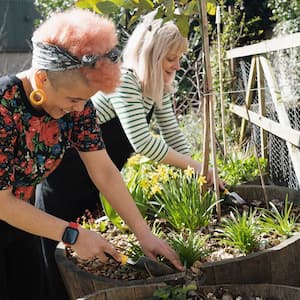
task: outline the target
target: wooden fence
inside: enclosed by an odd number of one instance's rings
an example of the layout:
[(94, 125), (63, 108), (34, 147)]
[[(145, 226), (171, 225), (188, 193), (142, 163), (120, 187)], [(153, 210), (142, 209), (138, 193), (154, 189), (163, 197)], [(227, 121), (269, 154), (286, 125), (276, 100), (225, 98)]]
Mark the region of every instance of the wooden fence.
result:
[[(251, 57), (251, 63), (244, 102), (243, 106), (234, 104), (230, 105), (230, 111), (241, 117), (242, 121), (240, 135), (240, 142), (244, 137), (247, 122), (249, 121), (253, 124), (257, 125), (260, 129), (260, 137), (261, 153), (262, 157), (267, 157), (266, 131), (284, 140), (286, 143), (297, 179), (300, 185), (300, 131), (292, 128), (288, 113), (284, 103), (280, 89), (275, 77), (275, 73), (267, 54), (271, 52), (291, 48), (300, 47), (300, 33), (293, 34), (248, 46), (237, 48), (227, 51), (227, 59), (233, 60), (245, 57)], [(266, 117), (266, 108), (265, 95), (263, 91), (267, 82), (267, 87), (270, 91), (271, 99), (274, 105), (278, 118), (279, 122), (274, 121)], [(258, 106), (258, 113), (250, 110), (253, 99), (253, 91), (257, 90)]]

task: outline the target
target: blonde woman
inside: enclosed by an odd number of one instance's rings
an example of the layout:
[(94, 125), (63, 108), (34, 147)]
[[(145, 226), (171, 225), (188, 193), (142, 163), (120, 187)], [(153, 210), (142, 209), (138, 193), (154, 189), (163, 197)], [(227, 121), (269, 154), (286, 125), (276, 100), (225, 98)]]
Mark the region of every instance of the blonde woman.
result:
[[(188, 45), (187, 39), (181, 35), (176, 25), (172, 21), (163, 23), (161, 19), (154, 20), (155, 11), (147, 16), (136, 28), (130, 37), (124, 50), (123, 57), (121, 84), (114, 93), (106, 95), (100, 91), (91, 98), (96, 109), (106, 150), (114, 163), (120, 171), (129, 157), (134, 153), (140, 153), (155, 161), (175, 166), (184, 170), (189, 166), (194, 168), (197, 172), (201, 172), (201, 163), (192, 159), (189, 153), (188, 143), (179, 128), (172, 106), (171, 94), (174, 90), (173, 86), (176, 72), (180, 69), (180, 60)], [(44, 181), (38, 188), (37, 201), (39, 206), (51, 213), (70, 220), (74, 220), (83, 214), (86, 208), (94, 210), (99, 202), (99, 193), (90, 178), (76, 151), (71, 149), (65, 156), (59, 168)], [(160, 129), (160, 136), (152, 136), (149, 126), (150, 117), (155, 117)], [(46, 246), (47, 260), (52, 259), (56, 244)], [(212, 174), (211, 169), (207, 175), (208, 184), (212, 184)]]

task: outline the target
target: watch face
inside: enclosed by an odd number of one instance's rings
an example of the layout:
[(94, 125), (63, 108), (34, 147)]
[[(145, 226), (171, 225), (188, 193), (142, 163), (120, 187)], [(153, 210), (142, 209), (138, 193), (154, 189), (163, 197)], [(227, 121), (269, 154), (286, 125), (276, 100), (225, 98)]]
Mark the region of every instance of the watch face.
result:
[(71, 245), (75, 244), (75, 243), (77, 240), (79, 233), (78, 229), (70, 227), (67, 227), (64, 232), (62, 237), (62, 241), (66, 244)]

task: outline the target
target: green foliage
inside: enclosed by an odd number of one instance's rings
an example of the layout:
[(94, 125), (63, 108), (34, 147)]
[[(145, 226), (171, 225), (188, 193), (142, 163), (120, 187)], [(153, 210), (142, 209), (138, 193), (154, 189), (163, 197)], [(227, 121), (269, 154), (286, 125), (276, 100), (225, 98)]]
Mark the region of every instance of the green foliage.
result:
[[(129, 27), (136, 24), (136, 21), (143, 15), (156, 9), (157, 9), (156, 18), (161, 18), (165, 21), (174, 20), (183, 36), (188, 36), (190, 25), (189, 23), (190, 19), (199, 13), (199, 3), (193, 0), (189, 1), (176, 2), (174, 1), (163, 1), (139, 0), (113, 0), (109, 1), (97, 0), (80, 0), (75, 3), (79, 7), (92, 9), (98, 13), (105, 14), (120, 13), (121, 11), (127, 15), (126, 25)], [(210, 14), (215, 14), (215, 0), (207, 0), (207, 12)]]
[(266, 231), (274, 232), (277, 234), (288, 238), (292, 236), (292, 234), (296, 227), (296, 223), (299, 217), (300, 216), (295, 216), (291, 214), (293, 205), (292, 201), (288, 206), (288, 200), (286, 196), (283, 210), (279, 211), (275, 205), (270, 201), (271, 210), (262, 210), (261, 224), (262, 228)]
[(206, 247), (206, 241), (208, 237), (206, 236), (201, 236), (188, 230), (186, 230), (180, 233), (176, 233), (174, 232), (168, 235), (168, 240), (173, 249), (176, 251), (179, 256), (182, 263), (188, 268), (192, 266), (195, 261), (200, 260), (205, 256), (208, 255), (209, 251)]
[(147, 181), (147, 174), (152, 168), (150, 163), (146, 161), (143, 164), (142, 160), (137, 163), (131, 160), (126, 166), (124, 173), (125, 180), (127, 184), (128, 189), (136, 203), (136, 204), (140, 211), (143, 216), (145, 217), (147, 213), (150, 214), (149, 199), (148, 189), (148, 185), (142, 185), (145, 180)]
[(244, 254), (248, 254), (258, 249), (259, 245), (258, 234), (260, 233), (261, 227), (260, 229), (259, 217), (256, 210), (247, 212), (248, 211), (243, 211), (241, 215), (238, 210), (234, 208), (234, 212), (230, 212), (230, 216), (222, 219), (221, 227), (218, 231), (221, 235), (221, 241), (225, 244), (233, 247), (239, 250)]
[[(234, 185), (253, 180), (260, 175), (259, 173), (259, 169), (256, 156), (255, 155), (245, 156), (247, 157), (242, 156), (237, 152), (233, 152), (225, 161), (218, 159), (217, 163), (220, 170), (219, 176), (229, 185)], [(259, 163), (261, 167), (263, 173), (266, 173), (267, 165), (267, 159), (263, 158), (259, 158)]]
[(190, 299), (189, 296), (190, 293), (197, 290), (197, 286), (195, 282), (190, 282), (190, 283), (186, 285), (168, 286), (158, 289), (154, 292), (153, 296), (149, 298), (144, 299), (147, 300), (165, 300), (163, 299), (170, 300), (185, 300)]
[(121, 217), (118, 214), (112, 207), (110, 204), (102, 194), (100, 194), (100, 198), (104, 212), (105, 212), (105, 214), (114, 225), (121, 231), (123, 231), (123, 232), (128, 230), (128, 228), (125, 224)]
[[(223, 127), (222, 120), (220, 88), (222, 86), (224, 109), (224, 118), (226, 139), (227, 145), (237, 141), (240, 123), (240, 118), (233, 114), (229, 110), (229, 104), (235, 101), (236, 94), (229, 93), (233, 90), (237, 90), (237, 81), (235, 75), (231, 71), (230, 60), (226, 59), (226, 51), (230, 49), (259, 41), (263, 39), (266, 34), (265, 29), (269, 30), (270, 24), (266, 21), (271, 13), (266, 7), (266, 0), (259, 0), (245, 1), (241, 0), (233, 1), (219, 0), (221, 20), (219, 38), (220, 48), (218, 42), (217, 27), (212, 23), (213, 30), (211, 36), (211, 64), (213, 76), (213, 86), (216, 97), (216, 108), (215, 112), (216, 128), (216, 135), (219, 141), (223, 141), (222, 131)], [(221, 59), (221, 67), (219, 64), (219, 50)]]
[(194, 231), (200, 228), (208, 225), (211, 219), (215, 205), (216, 205), (215, 194), (211, 192), (207, 192), (202, 195), (201, 190), (201, 180), (204, 180), (201, 176), (194, 174), (192, 169), (188, 169), (184, 171), (176, 170), (173, 175), (168, 181), (159, 183), (158, 185), (157, 192), (154, 196), (155, 202), (152, 204), (160, 207), (157, 213), (158, 216), (166, 219), (176, 230), (187, 229)]
[(76, 0), (35, 0), (34, 3), (35, 6), (39, 12), (40, 12), (44, 19), (46, 19), (52, 12), (61, 11), (62, 11), (73, 6)]
[(126, 255), (133, 259), (135, 261), (136, 261), (141, 257), (144, 255), (144, 254), (140, 246), (140, 245), (133, 241), (129, 241), (129, 248), (127, 250)]
[(214, 193), (208, 192), (202, 195), (201, 190), (202, 183), (205, 183), (205, 177), (195, 174), (193, 169), (189, 168), (183, 171), (169, 166), (156, 163), (146, 160), (146, 162), (142, 156), (138, 155), (131, 158), (128, 162), (125, 169), (123, 169), (123, 175), (126, 183), (136, 202), (141, 209), (143, 213), (152, 216), (158, 216), (167, 220), (168, 223), (178, 230), (186, 228), (194, 231), (208, 224), (211, 218), (216, 202)]
[(300, 17), (300, 4), (299, 0), (268, 0), (268, 6), (272, 11), (273, 16), (272, 19), (278, 22), (287, 21), (296, 19)]
[(106, 231), (107, 229), (108, 223), (108, 219), (106, 218), (101, 218), (97, 220), (91, 219), (93, 220), (89, 219), (83, 218), (81, 226), (86, 229), (93, 230), (91, 231), (96, 231), (101, 233)]

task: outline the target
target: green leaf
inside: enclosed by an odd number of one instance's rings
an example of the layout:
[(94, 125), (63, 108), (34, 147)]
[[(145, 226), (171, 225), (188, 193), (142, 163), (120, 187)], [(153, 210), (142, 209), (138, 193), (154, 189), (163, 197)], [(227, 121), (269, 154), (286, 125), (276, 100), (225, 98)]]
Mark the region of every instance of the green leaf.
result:
[(166, 15), (169, 19), (173, 19), (174, 15), (173, 14), (175, 9), (174, 0), (166, 0), (164, 3), (166, 11), (165, 10)]
[(196, 12), (197, 10), (196, 1), (193, 0), (191, 1), (187, 4), (183, 10), (183, 14), (186, 16), (193, 16)]
[(101, 14), (101, 13), (97, 7), (97, 2), (98, 4), (99, 0), (79, 0), (75, 3), (75, 7), (76, 6), (83, 9), (91, 9), (96, 12), (100, 14)]
[(97, 3), (97, 7), (103, 14), (107, 14), (108, 15), (113, 13), (117, 13), (119, 12), (119, 8), (116, 4), (111, 1), (102, 1)]
[(111, 0), (111, 2), (113, 2), (116, 6), (120, 7), (124, 7), (124, 6), (126, 2), (126, 0)]
[(109, 219), (116, 227), (122, 231), (126, 230), (126, 226), (124, 226), (124, 222), (123, 221), (116, 211), (114, 210), (110, 204), (102, 194), (100, 194), (100, 198), (102, 205), (104, 211), (106, 215)]
[(184, 37), (187, 37), (189, 32), (189, 18), (187, 16), (183, 15), (178, 15), (177, 17), (176, 15), (175, 22), (177, 26), (178, 26), (179, 30)]
[(134, 10), (136, 7), (136, 3), (134, 1), (130, 0), (124, 0), (122, 7), (125, 9), (132, 10)]
[(140, 0), (140, 7), (146, 10), (147, 11), (152, 11), (154, 7), (154, 5), (152, 1), (150, 0)]

